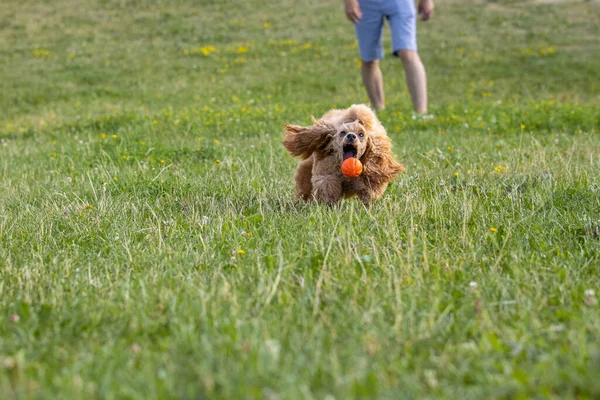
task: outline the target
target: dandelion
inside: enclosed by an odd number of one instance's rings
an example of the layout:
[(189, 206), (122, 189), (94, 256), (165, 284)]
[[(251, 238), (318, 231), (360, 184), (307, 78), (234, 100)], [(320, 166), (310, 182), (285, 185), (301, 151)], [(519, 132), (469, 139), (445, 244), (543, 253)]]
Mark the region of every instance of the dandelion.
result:
[(127, 159), (127, 155), (123, 155), (122, 157), (125, 161)]
[(216, 140), (216, 139), (212, 142), (216, 145), (220, 144), (219, 143), (219, 140)]
[(89, 205), (89, 203), (86, 207), (86, 209), (90, 210), (95, 208), (94, 207), (93, 205)]
[(497, 232), (497, 229), (495, 227), (491, 227), (490, 229), (489, 227), (490, 232), (495, 233)]
[(502, 166), (504, 165), (499, 165), (494, 168), (494, 170), (495, 172), (500, 173), (505, 173), (506, 171), (506, 167)]
[(241, 249), (238, 249), (237, 252), (237, 254), (241, 255), (245, 254), (245, 251)]
[(221, 162), (220, 161), (218, 158), (216, 161), (217, 164)]
[(51, 157), (54, 158), (58, 157), (57, 156), (57, 154), (55, 153), (51, 153)]
[(184, 54), (187, 55), (189, 54), (189, 49), (184, 49)]
[(267, 21), (266, 20), (263, 24), (263, 28), (267, 28), (271, 26), (271, 23)]
[(525, 129), (526, 127), (526, 125), (522, 123), (520, 126), (521, 129)]
[(113, 134), (112, 137), (113, 139), (117, 139), (117, 135), (115, 134)]
[(154, 125), (158, 124), (157, 123), (157, 120), (153, 120), (152, 123)]
[(109, 136), (105, 133), (102, 133), (101, 135), (102, 139), (105, 139)]
[(252, 236), (252, 233), (251, 232), (247, 232), (244, 234), (248, 237)]
[(448, 146), (447, 149), (447, 150), (451, 152), (453, 149), (453, 147), (452, 146)]
[(118, 177), (117, 176), (113, 176), (113, 180), (116, 181), (118, 181)]
[(455, 177), (458, 177), (460, 173), (457, 171), (453, 174)]
[(160, 164), (164, 164), (165, 162), (162, 158), (160, 161)]
[(57, 141), (56, 143), (56, 140), (54, 140), (50, 143), (52, 143), (52, 145), (56, 145)]
[(238, 48), (236, 52), (238, 54), (243, 54), (248, 52), (250, 50), (246, 47), (241, 46), (239, 47)]
[(145, 145), (147, 143), (145, 141), (141, 141), (140, 143), (141, 145)]

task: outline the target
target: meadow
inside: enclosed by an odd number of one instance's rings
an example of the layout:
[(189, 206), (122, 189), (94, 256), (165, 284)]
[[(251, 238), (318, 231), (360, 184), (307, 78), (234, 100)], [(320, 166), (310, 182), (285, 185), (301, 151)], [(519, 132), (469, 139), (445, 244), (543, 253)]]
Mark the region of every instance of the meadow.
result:
[(0, 12), (0, 399), (166, 399), (254, 398), (277, 399), (424, 398), (600, 398), (600, 71), (600, 4), (596, 1), (440, 0), (432, 20), (418, 25), (420, 53), (428, 72), (431, 120), (413, 115), (400, 62), (391, 56), (387, 30), (384, 69), (387, 109), (378, 114), (393, 141), (395, 154), (407, 169), (372, 208), (350, 199), (333, 208), (295, 200), (293, 177), (296, 164), (281, 145), (283, 123), (307, 124), (331, 108), (369, 101), (362, 86), (354, 31), (339, 0), (260, 1), (53, 0), (4, 0)]

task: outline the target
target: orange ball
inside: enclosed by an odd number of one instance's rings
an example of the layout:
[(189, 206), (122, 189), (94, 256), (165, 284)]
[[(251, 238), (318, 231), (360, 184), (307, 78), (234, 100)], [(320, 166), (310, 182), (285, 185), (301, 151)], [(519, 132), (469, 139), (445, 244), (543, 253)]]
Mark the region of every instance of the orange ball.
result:
[(361, 174), (363, 170), (363, 165), (359, 159), (351, 157), (345, 160), (344, 160), (341, 167), (343, 175), (350, 178), (356, 178)]

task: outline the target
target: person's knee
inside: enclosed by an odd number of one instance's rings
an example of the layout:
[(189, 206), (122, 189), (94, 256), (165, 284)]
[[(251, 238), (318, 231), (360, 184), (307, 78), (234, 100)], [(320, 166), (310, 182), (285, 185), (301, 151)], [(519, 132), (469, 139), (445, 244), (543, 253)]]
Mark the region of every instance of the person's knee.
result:
[(398, 50), (396, 53), (397, 55), (401, 60), (403, 64), (412, 64), (420, 62), (420, 58), (417, 52), (412, 50)]
[(362, 68), (368, 70), (373, 70), (378, 68), (379, 66), (379, 60), (375, 60), (371, 61), (362, 61)]

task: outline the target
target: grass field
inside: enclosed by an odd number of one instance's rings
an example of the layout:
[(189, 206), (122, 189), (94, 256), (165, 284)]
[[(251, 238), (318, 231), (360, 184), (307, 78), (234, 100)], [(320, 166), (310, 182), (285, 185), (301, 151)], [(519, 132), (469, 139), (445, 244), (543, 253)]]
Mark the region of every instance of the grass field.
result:
[(413, 117), (400, 63), (388, 55), (382, 63), (388, 108), (379, 114), (394, 143), (395, 155), (408, 168), (369, 211), (354, 199), (333, 208), (297, 202), (293, 196), (294, 161), (281, 145), (283, 123), (306, 124), (329, 109), (367, 101), (361, 82), (353, 26), (345, 20), (341, 1), (245, 1), (53, 0), (4, 0), (0, 12), (0, 398), (126, 398), (130, 399), (185, 398), (345, 399), (350, 398), (600, 398), (600, 137), (600, 4), (596, 1), (439, 1), (433, 21), (419, 24), (419, 49), (428, 72), (432, 121)]

